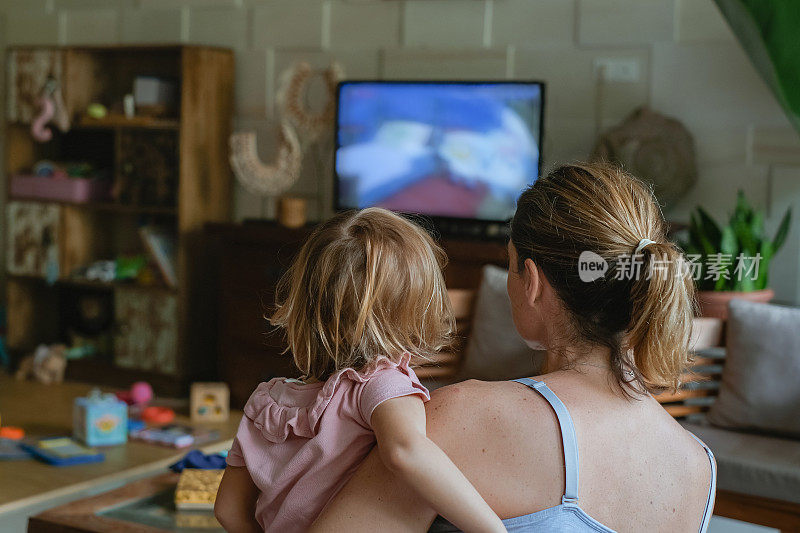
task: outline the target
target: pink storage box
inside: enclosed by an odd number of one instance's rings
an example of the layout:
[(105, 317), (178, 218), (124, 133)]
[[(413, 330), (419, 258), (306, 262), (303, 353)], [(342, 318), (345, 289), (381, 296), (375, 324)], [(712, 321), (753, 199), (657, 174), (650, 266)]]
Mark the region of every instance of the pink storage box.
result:
[(13, 198), (23, 198), (42, 199), (78, 203), (83, 203), (91, 201), (106, 200), (110, 197), (110, 183), (106, 180), (100, 180), (85, 178), (53, 178), (24, 175), (16, 175), (11, 177), (10, 191)]

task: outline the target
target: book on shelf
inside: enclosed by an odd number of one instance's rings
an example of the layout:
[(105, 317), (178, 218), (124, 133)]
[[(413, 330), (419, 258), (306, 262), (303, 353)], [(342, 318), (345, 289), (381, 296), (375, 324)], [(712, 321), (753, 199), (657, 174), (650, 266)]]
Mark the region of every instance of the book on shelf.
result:
[(175, 266), (175, 260), (176, 240), (175, 235), (155, 226), (144, 226), (139, 229), (140, 235), (147, 251), (153, 259), (165, 281), (170, 287), (175, 288), (178, 284)]

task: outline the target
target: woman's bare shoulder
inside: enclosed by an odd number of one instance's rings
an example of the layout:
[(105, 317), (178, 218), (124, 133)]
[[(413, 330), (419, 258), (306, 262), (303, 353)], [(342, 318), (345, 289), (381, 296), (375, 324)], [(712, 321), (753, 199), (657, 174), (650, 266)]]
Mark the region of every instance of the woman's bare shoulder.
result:
[(529, 422), (540, 416), (553, 417), (548, 405), (542, 397), (524, 385), (511, 381), (490, 381), (468, 380), (437, 389), (431, 395), (431, 399), (426, 405), (426, 409), (429, 425), (447, 427), (460, 424), (464, 426), (467, 419), (477, 428), (486, 420), (492, 420), (492, 426), (496, 428), (507, 423), (511, 425), (517, 424), (522, 416)]

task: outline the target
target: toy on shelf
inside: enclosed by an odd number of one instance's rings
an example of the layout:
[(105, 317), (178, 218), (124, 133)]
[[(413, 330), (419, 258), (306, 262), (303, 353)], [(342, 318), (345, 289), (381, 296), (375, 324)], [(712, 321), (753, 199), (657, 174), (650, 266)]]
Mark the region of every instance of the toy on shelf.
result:
[(104, 454), (95, 450), (84, 446), (70, 438), (66, 437), (57, 437), (53, 438), (42, 439), (28, 443), (21, 443), (21, 448), (28, 452), (38, 459), (49, 464), (56, 466), (66, 466), (99, 462), (104, 460)]
[(108, 200), (111, 187), (111, 181), (108, 177), (108, 172), (97, 168), (93, 163), (85, 161), (57, 162), (44, 159), (35, 163), (31, 169), (25, 173), (15, 174), (10, 177), (10, 193), (12, 197), (19, 199), (29, 198), (34, 199), (59, 201), (77, 203)]
[(52, 121), (60, 130), (65, 132), (69, 130), (69, 117), (58, 80), (50, 76), (46, 82), (37, 101), (41, 109), (38, 115), (33, 118), (30, 129), (32, 137), (38, 142), (42, 143), (50, 141), (53, 137), (53, 133), (51, 129), (45, 126)]
[(102, 446), (122, 444), (127, 441), (128, 411), (127, 404), (119, 399), (113, 394), (101, 393), (98, 389), (94, 389), (88, 396), (76, 398), (73, 409), (73, 437), (91, 446)]
[(87, 107), (86, 111), (86, 115), (93, 119), (100, 120), (104, 118), (108, 115), (108, 109), (103, 105), (99, 103), (90, 103)]
[(21, 362), (15, 376), (16, 380), (24, 380), (32, 378), (39, 382), (46, 384), (59, 383), (63, 381), (64, 374), (67, 362), (67, 350), (66, 346), (59, 344), (50, 346), (42, 344), (38, 346), (33, 354), (25, 357)]
[(200, 469), (185, 469), (181, 473), (175, 492), (175, 507), (180, 510), (212, 510), (223, 474), (225, 469), (204, 470)]
[(200, 382), (192, 384), (191, 388), (190, 403), (190, 414), (192, 421), (201, 422), (218, 422), (227, 421), (229, 414), (229, 403), (230, 393), (227, 383)]

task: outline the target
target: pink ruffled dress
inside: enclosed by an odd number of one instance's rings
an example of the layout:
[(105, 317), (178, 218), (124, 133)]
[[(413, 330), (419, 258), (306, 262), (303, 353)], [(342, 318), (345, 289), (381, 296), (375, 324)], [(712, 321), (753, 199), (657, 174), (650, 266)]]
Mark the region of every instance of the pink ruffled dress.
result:
[(306, 384), (283, 378), (275, 378), (259, 385), (246, 404), (244, 414), (227, 460), (230, 466), (247, 468), (252, 480), (261, 492), (257, 502), (256, 519), (265, 531), (285, 532), (306, 530), (330, 500), (350, 477), (375, 444), (375, 437), (370, 424), (372, 412), (381, 403), (389, 399), (415, 394), (426, 402), (430, 395), (409, 366), (410, 354), (405, 354), (397, 364), (383, 357), (367, 371), (348, 369), (338, 372), (324, 382)]

